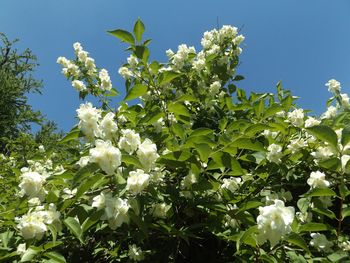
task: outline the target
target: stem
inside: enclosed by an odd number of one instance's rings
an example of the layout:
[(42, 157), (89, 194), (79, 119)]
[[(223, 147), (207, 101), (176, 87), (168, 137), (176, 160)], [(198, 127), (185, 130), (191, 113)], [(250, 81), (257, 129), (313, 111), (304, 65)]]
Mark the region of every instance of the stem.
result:
[(337, 235), (339, 238), (340, 233), (341, 235), (342, 221), (343, 221), (342, 210), (344, 200), (341, 196), (340, 201), (340, 208), (338, 222)]

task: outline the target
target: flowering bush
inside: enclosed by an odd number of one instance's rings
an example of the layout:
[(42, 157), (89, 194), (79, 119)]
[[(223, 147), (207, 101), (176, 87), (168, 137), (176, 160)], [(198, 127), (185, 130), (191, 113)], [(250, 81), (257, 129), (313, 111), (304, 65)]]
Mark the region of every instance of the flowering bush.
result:
[[(305, 110), (296, 107), (294, 97), (278, 83), (276, 94), (247, 94), (236, 85), (243, 77), (236, 73), (243, 38), (235, 27), (227, 26), (204, 33), (201, 52), (182, 44), (177, 51), (167, 50), (168, 62), (150, 61), (149, 40), (142, 40), (145, 25), (138, 19), (132, 33), (119, 29), (108, 32), (129, 45), (130, 56), (118, 71), (125, 80), (126, 96), (116, 110), (110, 104), (110, 98), (118, 94), (112, 84), (107, 70), (98, 68), (94, 61), (78, 42), (74, 44), (75, 59), (59, 57), (57, 62), (62, 65), (62, 71), (83, 100), (89, 94), (99, 98), (101, 105), (97, 107), (88, 102), (82, 104), (77, 111), (79, 122), (59, 143), (64, 145), (72, 141), (79, 141), (80, 145), (68, 148), (69, 154), (63, 159), (53, 159), (51, 153), (41, 149), (35, 160), (11, 166), (9, 157), (4, 157), (3, 173), (5, 177), (13, 173), (17, 195), (14, 202), (3, 201), (0, 260), (7, 262), (118, 262), (122, 261), (171, 262), (226, 262), (231, 261), (254, 262), (279, 262), (287, 260), (293, 262), (343, 262), (350, 259), (349, 220), (350, 128), (349, 97), (341, 92), (340, 82), (331, 79), (326, 85), (333, 96), (327, 103), (328, 110), (320, 117), (309, 116)], [(127, 101), (138, 98), (141, 103), (128, 105)], [(9, 216), (15, 210), (18, 217)]]

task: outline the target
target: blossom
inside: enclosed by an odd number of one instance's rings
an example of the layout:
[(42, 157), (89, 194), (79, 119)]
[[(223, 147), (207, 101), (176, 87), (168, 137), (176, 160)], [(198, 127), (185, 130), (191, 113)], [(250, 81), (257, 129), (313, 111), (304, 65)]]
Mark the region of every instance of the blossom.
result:
[(81, 157), (77, 163), (80, 167), (84, 167), (89, 163), (90, 157), (88, 156), (85, 156)]
[(309, 179), (308, 178), (307, 183), (311, 188), (325, 188), (329, 187), (330, 183), (326, 180), (325, 179), (325, 174), (319, 171), (315, 172), (311, 172)]
[(68, 64), (71, 62), (66, 58), (61, 56), (57, 58), (57, 63), (64, 67), (68, 67)]
[(305, 128), (307, 128), (315, 126), (320, 124), (321, 122), (321, 121), (309, 116), (305, 121)]
[(168, 205), (165, 203), (156, 203), (158, 204), (154, 204), (152, 208), (152, 215), (157, 218), (166, 218), (167, 216), (167, 212), (170, 210), (171, 206), (172, 205)]
[(131, 192), (136, 195), (140, 193), (148, 186), (150, 178), (150, 175), (146, 173), (143, 170), (139, 169), (135, 170), (137, 171), (133, 171), (129, 172), (129, 176), (127, 180), (127, 184), (126, 189), (127, 189)]
[(102, 69), (99, 73), (100, 83), (101, 90), (106, 91), (110, 91), (112, 89), (112, 85), (110, 77), (107, 70), (106, 69)]
[(337, 112), (337, 108), (336, 107), (331, 105), (331, 106), (328, 107), (326, 112), (325, 112), (321, 115), (321, 119), (330, 119), (336, 116)]
[(177, 53), (172, 56), (172, 62), (174, 65), (175, 69), (180, 69), (184, 66), (186, 61), (188, 60), (190, 52), (191, 53), (195, 53), (195, 51), (194, 47), (187, 47), (187, 45), (183, 44), (182, 44), (178, 46), (178, 50)]
[(266, 157), (268, 161), (273, 162), (277, 164), (281, 162), (281, 158), (283, 155), (282, 151), (282, 147), (273, 143), (274, 144), (269, 145), (268, 149), (267, 147), (268, 152)]
[(333, 106), (329, 106), (327, 109), (327, 111), (322, 114), (321, 119), (329, 119), (335, 117), (337, 113), (337, 107)]
[(246, 38), (242, 35), (239, 35), (237, 36), (233, 39), (233, 43), (237, 46), (241, 44), (245, 39)]
[(111, 195), (109, 194), (105, 195), (102, 191), (97, 197), (96, 195), (93, 199), (92, 206), (93, 207), (97, 208), (97, 210), (101, 210), (101, 209), (105, 208), (106, 204), (106, 198), (111, 198)]
[(328, 159), (335, 154), (332, 148), (328, 146), (322, 147), (324, 146), (321, 146), (317, 148), (316, 152), (312, 152), (311, 155), (315, 158), (319, 160), (323, 160)]
[(104, 117), (100, 123), (99, 127), (102, 134), (102, 137), (105, 139), (111, 140), (114, 136), (117, 130), (118, 130), (118, 126), (116, 122), (114, 121), (115, 115), (113, 112), (108, 112)]
[(121, 162), (121, 153), (119, 149), (113, 146), (111, 142), (110, 141), (96, 140), (95, 144), (96, 148), (90, 149), (90, 162), (94, 162), (99, 164), (100, 168), (108, 174), (113, 174), (116, 169), (120, 166)]
[(293, 125), (297, 127), (299, 127), (303, 126), (304, 122), (304, 114), (303, 109), (295, 109), (294, 111), (290, 112), (287, 114), (289, 122)]
[(157, 147), (149, 138), (145, 139), (143, 143), (139, 145), (139, 148), (137, 152), (137, 155), (145, 171), (148, 171), (152, 169), (155, 163), (159, 156), (157, 153)]
[(297, 152), (301, 149), (302, 149), (307, 146), (307, 142), (304, 139), (300, 138), (299, 139), (295, 139), (291, 140), (289, 145), (287, 147), (292, 153), (293, 154)]
[(320, 251), (323, 251), (327, 253), (332, 251), (331, 246), (332, 248), (333, 244), (331, 241), (327, 240), (326, 236), (324, 234), (316, 233), (311, 233), (310, 235), (312, 238), (311, 242), (310, 240), (310, 245), (316, 248)]
[(132, 70), (131, 72), (128, 68), (123, 66), (124, 67), (120, 67), (118, 71), (118, 72), (124, 79), (128, 79), (132, 77), (133, 77), (133, 75)]
[(17, 248), (16, 252), (21, 255), (25, 254), (26, 250), (27, 250), (26, 247), (26, 243), (22, 243), (18, 245)]
[(348, 94), (344, 93), (342, 93), (340, 94), (341, 100), (341, 102), (342, 106), (346, 108), (349, 107), (349, 98)]
[(73, 80), (72, 82), (72, 86), (78, 91), (85, 91), (87, 89), (85, 85), (82, 81), (78, 80)]
[(233, 177), (229, 178), (224, 178), (223, 181), (223, 185), (222, 183), (221, 188), (226, 189), (232, 192), (235, 192), (239, 187), (240, 182), (241, 184), (241, 178), (237, 177)]
[(19, 224), (17, 226), (21, 233), (24, 239), (31, 239), (36, 238), (34, 239), (40, 240), (43, 236), (46, 231), (47, 231), (47, 227), (45, 223), (44, 224), (45, 219), (42, 214), (38, 211), (34, 211), (22, 216), (19, 220)]
[(198, 182), (198, 178), (197, 178), (196, 174), (194, 174), (191, 170), (190, 173), (184, 177), (181, 183), (181, 187), (184, 189), (190, 189), (192, 185)]
[(45, 152), (45, 147), (43, 145), (39, 145), (38, 149), (40, 153), (41, 151), (42, 153)]
[(118, 145), (119, 148), (131, 154), (132, 153), (137, 150), (138, 146), (141, 144), (141, 140), (139, 134), (132, 130), (128, 129), (122, 129), (121, 132), (122, 135), (119, 140)]
[(133, 56), (135, 55), (130, 55), (127, 59), (127, 61), (131, 68), (135, 68), (138, 64), (138, 60), (137, 57)]
[(340, 92), (341, 89), (340, 82), (336, 81), (338, 80), (332, 79), (330, 80), (324, 85), (328, 87), (328, 91), (333, 93)]
[(213, 95), (215, 95), (220, 91), (221, 85), (220, 81), (215, 81), (210, 85), (209, 90), (209, 92)]
[(111, 197), (105, 199), (105, 213), (101, 218), (103, 221), (104, 219), (108, 220), (109, 225), (112, 230), (114, 230), (118, 227), (122, 225), (124, 223), (128, 223), (129, 221), (128, 211), (130, 207), (126, 199), (116, 198)]
[(77, 113), (80, 120), (78, 126), (85, 135), (89, 138), (93, 138), (94, 136), (98, 137), (100, 133), (98, 122), (101, 117), (101, 110), (96, 108), (91, 105), (93, 104), (86, 102), (88, 103), (82, 104), (81, 104), (79, 109), (76, 110)]
[(128, 255), (131, 260), (138, 261), (142, 261), (144, 259), (144, 255), (141, 249), (134, 244), (130, 246), (129, 245), (129, 250)]
[(295, 210), (294, 207), (286, 207), (283, 201), (276, 199), (273, 204), (268, 206), (263, 207), (259, 207), (259, 216), (257, 217), (257, 221), (259, 233), (257, 237), (260, 244), (264, 243), (265, 241), (269, 240), (271, 246), (275, 246), (282, 237), (287, 234), (291, 232), (291, 225), (294, 219)]
[(29, 172), (24, 172), (21, 176), (21, 182), (19, 186), (24, 194), (25, 194), (30, 198), (38, 197), (42, 200), (45, 193), (44, 188), (43, 190), (43, 185), (46, 181), (44, 176), (38, 173), (39, 172), (27, 171)]

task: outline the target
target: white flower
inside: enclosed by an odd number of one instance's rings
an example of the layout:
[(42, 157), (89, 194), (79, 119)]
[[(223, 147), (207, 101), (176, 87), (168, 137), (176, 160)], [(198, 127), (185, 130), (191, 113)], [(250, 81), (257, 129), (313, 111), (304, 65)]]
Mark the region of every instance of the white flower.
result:
[(118, 126), (116, 122), (114, 121), (115, 115), (114, 113), (110, 112), (106, 114), (100, 123), (100, 125), (99, 127), (102, 134), (102, 136), (104, 139), (111, 140), (114, 136), (117, 130), (118, 130)]
[(61, 65), (66, 68), (67, 68), (70, 62), (67, 58), (61, 56), (57, 58), (57, 63)]
[(106, 69), (102, 69), (99, 73), (99, 77), (101, 82), (100, 84), (101, 90), (105, 91), (110, 91), (112, 89), (112, 85), (110, 77), (107, 70)]
[(232, 192), (234, 192), (238, 189), (241, 182), (241, 178), (237, 177), (232, 177), (230, 178), (224, 178), (223, 181), (223, 185), (222, 183), (221, 188), (226, 189)]
[(166, 50), (166, 56), (170, 59), (175, 53), (170, 49)]
[(263, 134), (266, 138), (270, 138), (274, 139), (278, 136), (279, 132), (272, 132), (269, 130), (265, 130), (262, 132), (262, 136)]
[(128, 79), (132, 77), (133, 77), (133, 75), (132, 70), (131, 72), (128, 68), (123, 66), (124, 67), (120, 67), (118, 71), (118, 72), (124, 79)]
[(350, 159), (350, 155), (342, 155), (341, 159), (342, 171), (344, 171), (345, 173), (346, 167), (347, 164)]
[(261, 244), (267, 240), (271, 241), (270, 242), (271, 247), (275, 246), (282, 237), (287, 234), (291, 232), (291, 225), (294, 219), (295, 210), (294, 207), (285, 207), (284, 202), (280, 200), (275, 200), (273, 205), (263, 207), (259, 207), (259, 211), (260, 213), (257, 219), (258, 228), (259, 232), (258, 236), (258, 242)]
[(85, 91), (87, 89), (84, 83), (85, 82), (83, 82), (79, 80), (73, 80), (72, 82), (72, 86), (78, 91)]
[(281, 162), (281, 158), (283, 155), (282, 151), (282, 147), (273, 143), (274, 144), (269, 145), (268, 149), (267, 147), (268, 152), (266, 157), (268, 161), (273, 162), (277, 164)]
[(127, 180), (127, 184), (126, 189), (136, 195), (140, 193), (148, 186), (150, 178), (150, 175), (145, 173), (143, 170), (139, 169), (135, 170), (137, 171), (131, 171)]
[(310, 185), (311, 189), (314, 188), (325, 188), (329, 187), (330, 183), (326, 180), (325, 179), (325, 174), (319, 171), (315, 172), (311, 172), (309, 179), (307, 180), (307, 184)]
[(16, 252), (20, 255), (23, 255), (26, 251), (26, 243), (22, 243), (18, 245), (17, 248)]
[(320, 124), (322, 122), (314, 118), (309, 116), (306, 120), (305, 123), (305, 128), (307, 128), (315, 126)]
[(73, 45), (73, 48), (76, 53), (77, 53), (83, 50), (83, 49), (80, 43), (79, 42), (75, 42)]
[(333, 243), (327, 239), (325, 235), (318, 233), (311, 233), (310, 235), (312, 238), (311, 242), (310, 240), (310, 245), (316, 248), (317, 248), (317, 250), (326, 252), (327, 253), (332, 251), (331, 247), (333, 246)]
[(297, 152), (301, 149), (305, 148), (307, 146), (307, 142), (304, 139), (300, 138), (299, 139), (295, 139), (291, 140), (289, 145), (287, 147), (292, 153), (293, 154)]
[(149, 171), (155, 166), (155, 162), (158, 158), (159, 156), (157, 153), (157, 147), (149, 138), (145, 139), (143, 143), (139, 145), (139, 148), (137, 152), (137, 155), (145, 171)]
[(45, 152), (45, 147), (43, 145), (39, 145), (38, 149), (40, 153), (41, 151), (42, 153)]
[(246, 38), (242, 35), (239, 35), (237, 36), (233, 39), (233, 43), (237, 46), (241, 44), (245, 39)]
[(131, 68), (135, 68), (138, 64), (138, 60), (134, 55), (130, 55), (127, 59), (127, 61)]
[(119, 149), (113, 146), (111, 142), (109, 141), (96, 140), (95, 144), (96, 148), (90, 149), (90, 162), (94, 162), (99, 164), (100, 168), (108, 174), (113, 174), (116, 169), (120, 166), (121, 162), (121, 153)]
[(303, 126), (304, 122), (304, 114), (303, 109), (295, 109), (294, 111), (290, 112), (288, 112), (288, 119), (291, 124), (297, 127), (299, 127)]
[(129, 221), (128, 211), (130, 207), (130, 206), (127, 201), (127, 200), (119, 198), (106, 198), (105, 201), (105, 214), (100, 218), (103, 219), (107, 219), (110, 227), (113, 230), (120, 226), (124, 223), (128, 223)]
[(184, 189), (189, 189), (193, 186), (192, 185), (198, 182), (198, 178), (197, 177), (194, 173), (190, 171), (190, 173), (184, 177), (181, 183), (181, 187)]
[(24, 239), (31, 239), (36, 238), (34, 239), (40, 240), (43, 236), (46, 231), (47, 231), (47, 227), (45, 223), (44, 222), (44, 218), (39, 212), (35, 211), (22, 216), (19, 220), (19, 224), (17, 226), (21, 233)]
[(132, 130), (128, 129), (122, 129), (121, 131), (122, 137), (120, 137), (118, 145), (119, 148), (131, 154), (132, 153), (137, 150), (138, 146), (141, 144), (141, 140), (139, 134)]
[(37, 197), (41, 200), (42, 200), (45, 193), (43, 188), (43, 184), (46, 182), (45, 177), (37, 172), (28, 171), (28, 172), (23, 173), (21, 176), (21, 182), (19, 186), (23, 192), (24, 193), (30, 198)]
[(152, 215), (157, 218), (166, 218), (167, 216), (167, 212), (170, 210), (171, 206), (172, 205), (168, 205), (165, 203), (158, 203), (154, 205), (153, 206), (152, 211)]
[(98, 196), (96, 196), (93, 198), (92, 207), (96, 207), (98, 209), (96, 210), (100, 210), (104, 208), (105, 208), (106, 204), (106, 198), (111, 198), (111, 195), (109, 194), (105, 195), (102, 191)]
[(330, 80), (324, 85), (328, 87), (328, 91), (332, 93), (340, 92), (341, 89), (340, 82), (336, 81), (338, 80), (332, 79)]
[(134, 244), (130, 246), (129, 245), (129, 250), (128, 255), (131, 260), (138, 261), (142, 261), (144, 259), (144, 255), (141, 249)]
[(229, 25), (224, 25), (219, 31), (219, 37), (221, 41), (224, 41), (226, 39), (232, 39), (237, 35), (237, 31), (238, 31), (236, 27), (233, 27)]
[(219, 81), (215, 81), (210, 85), (209, 90), (209, 91), (212, 95), (216, 95), (219, 92), (221, 87), (221, 83)]
[(323, 147), (322, 146), (317, 148), (316, 152), (312, 152), (311, 154), (315, 159), (322, 160), (328, 159), (334, 155), (333, 149), (329, 146)]
[(337, 108), (336, 107), (331, 105), (331, 106), (328, 107), (326, 112), (325, 112), (321, 115), (321, 119), (330, 119), (336, 116), (337, 112)]
[(81, 104), (79, 109), (76, 110), (78, 117), (80, 120), (78, 126), (81, 131), (89, 138), (93, 138), (94, 136), (98, 137), (100, 134), (99, 125), (98, 127), (98, 122), (101, 117), (101, 110), (94, 107), (93, 107), (91, 103), (84, 103), (86, 104)]
[(348, 94), (344, 93), (342, 93), (340, 94), (341, 98), (341, 102), (343, 107), (348, 108), (349, 106), (349, 98)]
[(88, 156), (85, 156), (81, 157), (77, 163), (80, 167), (84, 167), (89, 163), (90, 157)]

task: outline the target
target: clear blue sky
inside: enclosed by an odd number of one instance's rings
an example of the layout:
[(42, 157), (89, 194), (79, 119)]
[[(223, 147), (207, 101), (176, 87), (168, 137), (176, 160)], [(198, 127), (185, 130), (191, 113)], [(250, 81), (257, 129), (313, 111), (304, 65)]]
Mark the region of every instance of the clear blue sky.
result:
[(95, 60), (98, 66), (106, 68), (110, 73), (113, 83), (120, 91), (124, 91), (123, 82), (116, 72), (126, 59), (125, 46), (106, 33), (106, 30), (121, 28), (131, 30), (135, 20), (140, 17), (146, 25), (146, 36), (153, 39), (150, 46), (152, 59), (166, 60), (165, 50), (169, 48), (176, 50), (177, 46), (182, 43), (193, 45), (199, 50), (202, 32), (215, 28), (219, 17), (219, 25), (229, 24), (241, 28), (246, 38), (238, 72), (247, 78), (239, 84), (248, 91), (263, 92), (273, 92), (277, 81), (282, 80), (285, 88), (291, 89), (294, 95), (301, 97), (298, 103), (301, 107), (320, 113), (325, 110), (325, 101), (330, 96), (324, 84), (330, 77), (341, 81), (344, 92), (350, 92), (350, 0), (309, 0), (305, 1), (287, 0), (243, 0), (211, 1), (207, 0), (195, 1), (184, 0), (176, 1), (155, 0), (151, 1), (83, 0), (37, 0), (33, 1), (15, 0), (0, 0), (0, 32), (6, 33), (10, 39), (19, 38), (18, 49), (29, 47), (37, 55), (40, 65), (35, 75), (44, 81), (44, 95), (30, 96), (30, 102), (34, 108), (42, 111), (62, 129), (67, 131), (76, 123), (75, 110), (80, 105), (76, 92), (60, 72), (60, 66), (55, 63), (58, 56), (73, 57), (72, 43), (79, 41)]

